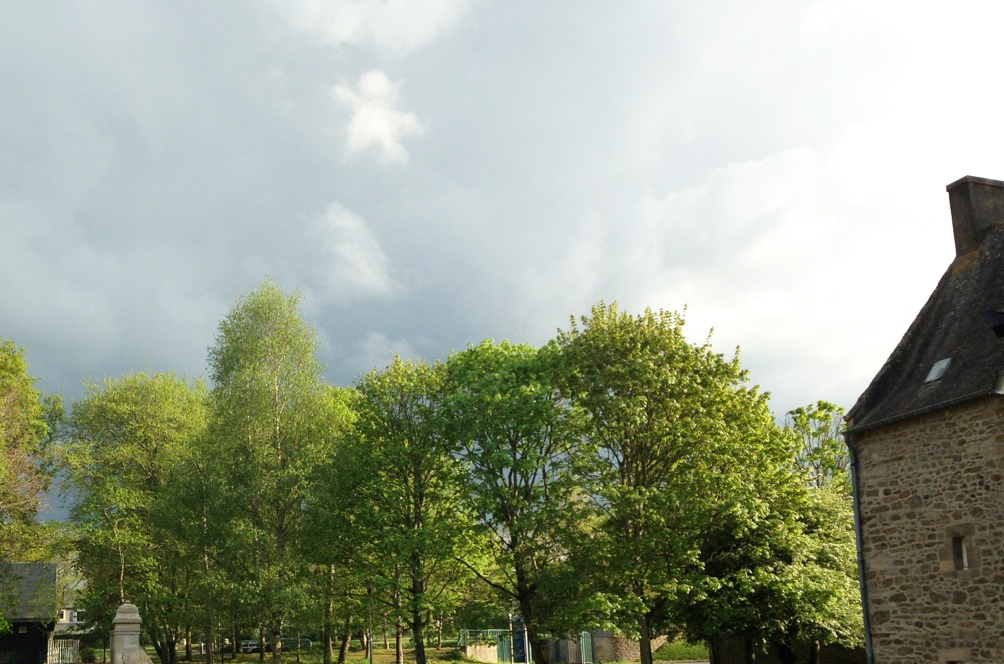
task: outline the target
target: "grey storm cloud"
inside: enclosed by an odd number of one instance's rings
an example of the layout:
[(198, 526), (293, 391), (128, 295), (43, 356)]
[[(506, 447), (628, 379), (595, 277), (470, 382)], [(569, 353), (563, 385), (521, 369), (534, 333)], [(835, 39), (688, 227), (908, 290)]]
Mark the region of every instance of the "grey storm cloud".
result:
[[(1001, 95), (972, 64), (997, 61), (999, 7), (976, 2), (956, 14), (859, 2), (699, 3), (548, 3), (447, 0), (262, 0), (244, 3), (44, 2), (0, 5), (0, 286), (0, 336), (24, 345), (43, 388), (77, 398), (85, 381), (150, 368), (202, 376), (219, 321), (235, 300), (268, 277), (303, 294), (304, 313), (318, 330), (328, 380), (345, 385), (397, 355), (437, 359), (487, 337), (542, 344), (599, 300), (618, 301), (629, 311), (687, 308), (690, 334), (730, 354), (737, 345), (754, 380), (773, 393), (776, 413), (823, 398), (849, 407), (891, 350), (951, 258), (951, 233), (944, 185), (966, 174), (1004, 178), (1003, 138), (992, 129)], [(944, 88), (949, 77), (970, 93), (962, 119)]]

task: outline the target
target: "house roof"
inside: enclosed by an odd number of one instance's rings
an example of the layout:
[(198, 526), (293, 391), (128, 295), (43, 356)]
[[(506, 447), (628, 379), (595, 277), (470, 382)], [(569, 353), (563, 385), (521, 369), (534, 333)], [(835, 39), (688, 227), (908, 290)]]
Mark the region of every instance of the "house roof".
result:
[(55, 618), (56, 610), (56, 563), (0, 563), (0, 600), (4, 615), (8, 620), (52, 622)]
[[(847, 415), (848, 433), (852, 434), (906, 419), (970, 400), (997, 393), (998, 376), (1004, 369), (1004, 336), (1004, 183), (968, 176), (948, 186), (953, 219), (957, 254), (932, 294), (884, 365)], [(940, 362), (941, 376), (934, 368)]]

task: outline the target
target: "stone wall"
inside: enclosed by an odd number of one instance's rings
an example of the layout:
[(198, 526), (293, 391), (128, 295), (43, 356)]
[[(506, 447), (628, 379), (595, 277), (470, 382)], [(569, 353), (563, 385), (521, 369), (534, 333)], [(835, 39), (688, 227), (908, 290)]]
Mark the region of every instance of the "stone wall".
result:
[(481, 662), (485, 662), (491, 664), (496, 664), (498, 661), (497, 645), (479, 644), (471, 644), (469, 643), (461, 648), (461, 653), (465, 658)]
[[(821, 647), (817, 656), (817, 664), (866, 664), (867, 658), (864, 648), (850, 649), (835, 645)], [(722, 638), (716, 640), (714, 646), (714, 659), (711, 664), (745, 664), (745, 645), (742, 638)], [(766, 651), (755, 651), (754, 656), (755, 664), (780, 664), (781, 660), (777, 653), (772, 648)], [(810, 664), (810, 648), (807, 644), (794, 650), (798, 664)]]
[(991, 396), (903, 422), (852, 435), (850, 441), (859, 454), (859, 481), (866, 580), (875, 664), (891, 664), (1004, 662), (1004, 567), (1001, 562), (1004, 545), (1004, 399)]
[[(610, 631), (594, 631), (592, 635), (593, 656), (594, 662), (627, 661), (640, 661), (640, 646), (638, 641), (615, 635)], [(667, 636), (661, 636), (651, 640), (651, 646), (653, 652), (666, 642)]]

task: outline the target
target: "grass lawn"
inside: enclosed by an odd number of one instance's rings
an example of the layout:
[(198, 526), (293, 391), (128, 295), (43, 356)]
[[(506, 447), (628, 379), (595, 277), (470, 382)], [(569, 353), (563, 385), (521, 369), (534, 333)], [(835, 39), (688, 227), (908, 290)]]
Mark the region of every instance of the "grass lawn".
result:
[(692, 644), (680, 641), (666, 643), (653, 653), (653, 659), (660, 661), (695, 661), (708, 660), (709, 655), (707, 646), (703, 643), (699, 644)]
[[(426, 647), (426, 654), (428, 662), (457, 662), (456, 649), (452, 647), (439, 649)], [(234, 661), (238, 664), (259, 664), (259, 653), (238, 653), (236, 659), (231, 659), (232, 655), (228, 653), (221, 657), (218, 653), (214, 658), (214, 664), (229, 664)], [(300, 651), (300, 664), (321, 664), (323, 660), (321, 649), (315, 645), (312, 649)], [(395, 664), (395, 653), (394, 649), (385, 650), (380, 648), (374, 648), (374, 664)], [(348, 656), (348, 662), (359, 663), (367, 661), (366, 652), (360, 649), (350, 649)], [(297, 664), (297, 654), (294, 649), (283, 653), (282, 664)], [(414, 663), (414, 649), (405, 649), (404, 653), (405, 661)], [(204, 657), (193, 656), (193, 663), (198, 664), (205, 661)], [(271, 664), (271, 653), (266, 653), (263, 662), (267, 664)], [(150, 654), (155, 664), (159, 662), (154, 652)], [(179, 654), (179, 664), (184, 662), (182, 650)], [(337, 660), (337, 649), (334, 654), (333, 661)]]
[[(708, 649), (702, 644), (690, 644), (678, 642), (664, 644), (653, 655), (655, 660), (662, 662), (677, 662), (708, 660)], [(426, 647), (427, 660), (439, 664), (465, 662), (457, 654), (453, 646), (439, 649)], [(222, 659), (217, 653), (213, 664), (258, 664), (260, 656), (256, 653), (238, 653), (235, 661), (230, 654), (225, 654)], [(301, 650), (299, 664), (321, 664), (323, 660), (320, 648), (316, 644), (311, 650)], [(395, 649), (375, 648), (374, 653), (374, 664), (395, 664)], [(363, 664), (366, 660), (366, 652), (361, 649), (350, 649), (347, 661), (356, 664)], [(297, 664), (296, 651), (288, 651), (283, 654), (283, 664)], [(414, 649), (404, 649), (405, 663), (414, 663)], [(271, 653), (266, 653), (263, 664), (271, 664)], [(159, 664), (156, 654), (148, 649), (154, 664)], [(193, 663), (205, 662), (204, 658), (193, 656)], [(182, 650), (179, 654), (179, 664), (184, 662)]]

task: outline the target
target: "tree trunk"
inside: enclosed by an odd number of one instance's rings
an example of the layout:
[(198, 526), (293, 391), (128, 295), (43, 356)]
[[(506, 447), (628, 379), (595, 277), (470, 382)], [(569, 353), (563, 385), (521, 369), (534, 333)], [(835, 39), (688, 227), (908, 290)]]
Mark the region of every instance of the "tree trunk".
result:
[(744, 658), (745, 664), (754, 664), (753, 653), (753, 641), (751, 636), (745, 636), (744, 639)]
[(170, 664), (166, 659), (166, 653), (161, 642), (158, 640), (153, 641), (153, 646), (158, 657), (162, 664)]
[(271, 658), (273, 664), (281, 664), (282, 660), (281, 639), (281, 625), (277, 627), (273, 626), (271, 633)]
[(264, 662), (265, 655), (266, 649), (265, 631), (263, 626), (259, 626), (258, 637), (259, 644), (258, 653), (258, 658), (259, 662)]
[(640, 654), (640, 660), (641, 664), (652, 664), (653, 658), (651, 644), (651, 632), (648, 613), (641, 613), (638, 619), (640, 639), (639, 638)]
[(205, 660), (206, 664), (214, 664), (213, 650), (212, 645), (215, 639), (214, 622), (215, 622), (211, 605), (210, 604), (209, 610), (204, 643), (205, 645), (204, 650)]
[(192, 632), (191, 628), (186, 629), (185, 648), (185, 660), (190, 662), (192, 659)]
[(424, 635), (426, 618), (421, 605), (424, 594), (424, 578), (422, 561), (419, 552), (412, 552), (412, 596), (411, 601), (412, 627), (414, 643), (415, 664), (427, 664)]
[(236, 618), (233, 622), (232, 635), (233, 644), (232, 653), (232, 661), (236, 660), (238, 653), (240, 649), (240, 632)]
[(323, 664), (332, 664), (333, 654), (333, 641), (330, 621), (324, 627), (322, 635)]
[(164, 641), (158, 639), (153, 641), (153, 645), (161, 664), (173, 664), (170, 660), (170, 654), (166, 644)]
[(345, 621), (344, 631), (342, 635), (337, 663), (338, 664), (345, 664), (347, 657), (351, 637), (350, 624), (350, 618), (347, 617)]
[(404, 664), (404, 659), (403, 640), (404, 632), (402, 619), (397, 616), (395, 628), (395, 664)]
[[(427, 664), (425, 648), (425, 629), (426, 617), (424, 613), (425, 583), (424, 561), (420, 549), (414, 548), (410, 553), (411, 599), (411, 622), (414, 644), (415, 664)], [(421, 476), (421, 465), (417, 458), (413, 461), (412, 474), (412, 481), (416, 490), (411, 507), (412, 511), (410, 525), (415, 534), (423, 533), (423, 507), (425, 498)]]
[(331, 664), (333, 652), (332, 650), (333, 612), (334, 614), (333, 586), (335, 571), (335, 565), (328, 565), (325, 589), (326, 598), (324, 604), (322, 632), (323, 664)]
[(389, 647), (389, 635), (388, 633), (386, 617), (384, 617), (381, 622), (382, 626), (383, 638), (383, 649), (388, 651)]
[[(516, 592), (520, 615), (526, 634), (528, 650), (527, 655), (532, 655), (532, 659), (539, 664), (547, 661), (547, 643), (542, 641), (537, 623), (534, 602), (536, 594), (536, 585), (529, 582), (525, 566), (522, 561), (517, 559), (514, 568), (516, 579)], [(521, 537), (519, 533), (512, 533), (513, 548), (520, 547)], [(512, 633), (513, 641), (524, 638), (522, 634)], [(514, 643), (509, 646), (514, 654)]]
[[(548, 661), (548, 654), (547, 641), (541, 637), (535, 626), (531, 627), (525, 622), (522, 627), (525, 631), (527, 643), (527, 654), (530, 655), (532, 660), (538, 664), (540, 664)], [(513, 640), (523, 639), (523, 633), (517, 632), (513, 632)], [(510, 644), (511, 649), (514, 644)]]
[(819, 652), (820, 648), (818, 643), (810, 643), (809, 658), (809, 664), (818, 664), (819, 660)]

